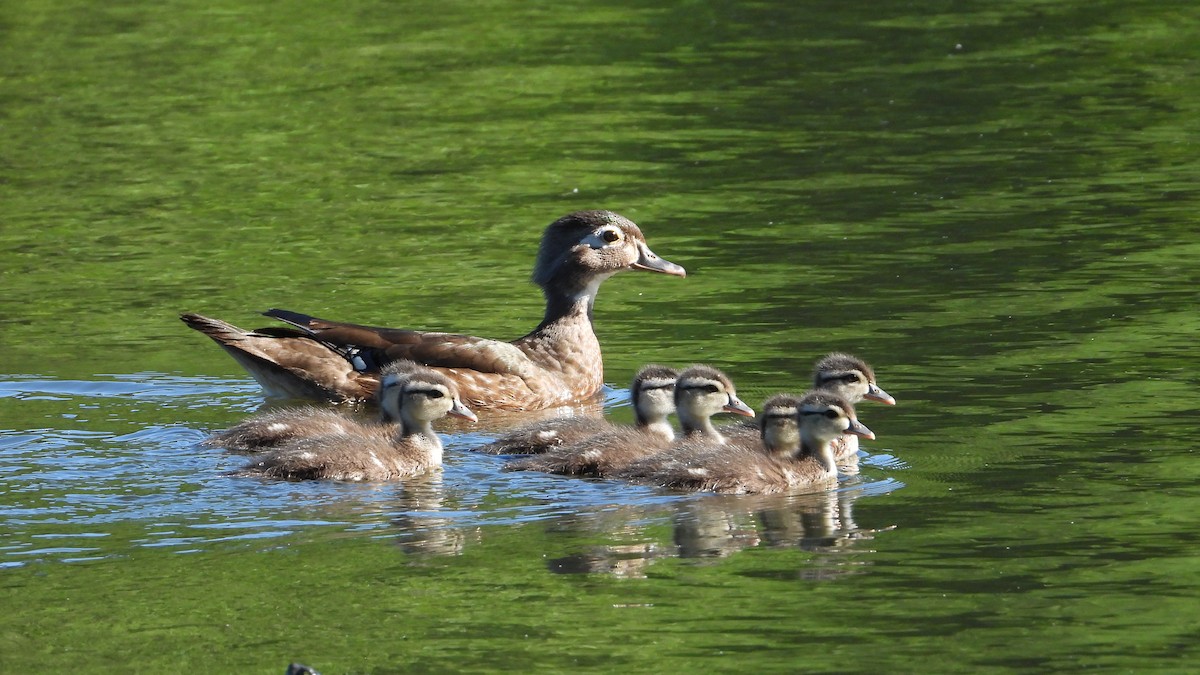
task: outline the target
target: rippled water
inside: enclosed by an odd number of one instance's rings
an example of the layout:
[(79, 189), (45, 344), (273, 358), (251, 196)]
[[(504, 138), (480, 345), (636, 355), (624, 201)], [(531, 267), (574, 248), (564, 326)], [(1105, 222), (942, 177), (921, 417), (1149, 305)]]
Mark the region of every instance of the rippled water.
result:
[[(29, 0), (0, 8), (0, 597), (0, 672), (209, 670), (277, 672), (294, 659), (333, 673), (420, 670), (1077, 670), (1194, 670), (1197, 661), (1196, 467), (1197, 195), (1196, 9), (1184, 2), (684, 3), (445, 3), (87, 5)], [(640, 364), (710, 362), (730, 372), (746, 401), (804, 388), (813, 359), (835, 348), (868, 358), (898, 407), (861, 405), (860, 416), (880, 437), (865, 445), (862, 470), (829, 493), (760, 498), (683, 495), (609, 482), (499, 472), (503, 459), (464, 452), (516, 420), (447, 427), (444, 472), (396, 485), (263, 482), (226, 476), (244, 460), (196, 442), (270, 404), (225, 353), (175, 319), (195, 310), (248, 326), (265, 325), (256, 312), (278, 306), (343, 320), (516, 337), (537, 323), (542, 300), (526, 280), (542, 226), (571, 209), (611, 208), (640, 222), (656, 252), (688, 268), (686, 280), (628, 273), (606, 282), (595, 311), (607, 369), (606, 411), (628, 422), (626, 383)]]

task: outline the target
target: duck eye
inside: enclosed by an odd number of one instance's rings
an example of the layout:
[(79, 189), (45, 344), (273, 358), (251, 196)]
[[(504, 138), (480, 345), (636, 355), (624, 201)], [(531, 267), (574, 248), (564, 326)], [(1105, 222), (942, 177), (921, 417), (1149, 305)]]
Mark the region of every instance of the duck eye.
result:
[(837, 411), (830, 409), (823, 413), (825, 417), (831, 419), (835, 419), (839, 416)]
[(434, 399), (442, 398), (445, 394), (439, 390), (430, 390), (425, 392), (429, 398)]
[(713, 384), (708, 384), (710, 385), (706, 385), (701, 389), (708, 393), (718, 393), (720, 390), (718, 386)]
[(848, 374), (844, 378), (849, 382), (859, 382), (860, 378), (857, 374), (853, 373)]
[(612, 229), (605, 229), (601, 234), (601, 236), (606, 242), (611, 243), (618, 241), (622, 237), (619, 231)]

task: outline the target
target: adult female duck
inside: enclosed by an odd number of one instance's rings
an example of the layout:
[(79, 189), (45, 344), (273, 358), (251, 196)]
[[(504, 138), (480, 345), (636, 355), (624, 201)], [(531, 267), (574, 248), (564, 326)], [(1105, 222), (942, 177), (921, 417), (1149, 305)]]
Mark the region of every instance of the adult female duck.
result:
[(564, 216), (550, 225), (543, 235), (532, 278), (543, 292), (547, 303), (543, 320), (531, 333), (511, 342), (454, 334), (374, 327), (329, 321), (276, 308), (264, 313), (292, 325), (248, 331), (219, 320), (188, 313), (180, 318), (191, 327), (209, 336), (234, 357), (260, 384), (269, 395), (336, 401), (369, 399), (379, 384), (378, 369), (393, 360), (408, 359), (442, 372), (456, 384), (464, 402), (470, 406), (514, 410), (541, 409), (587, 399), (599, 391), (603, 381), (602, 353), (591, 322), (593, 304), (601, 282), (627, 268), (685, 277), (685, 269), (652, 253), (636, 223), (610, 211), (581, 211)]

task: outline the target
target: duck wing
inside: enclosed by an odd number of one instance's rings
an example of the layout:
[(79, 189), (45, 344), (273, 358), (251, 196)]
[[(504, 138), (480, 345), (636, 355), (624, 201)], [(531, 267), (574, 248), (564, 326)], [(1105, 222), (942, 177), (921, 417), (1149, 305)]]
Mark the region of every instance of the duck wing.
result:
[(466, 335), (379, 327), (331, 321), (282, 309), (271, 309), (263, 314), (289, 324), (347, 358), (359, 372), (375, 371), (388, 363), (398, 360), (410, 360), (432, 367), (462, 369), (526, 378), (538, 375), (543, 370), (515, 345), (502, 341)]

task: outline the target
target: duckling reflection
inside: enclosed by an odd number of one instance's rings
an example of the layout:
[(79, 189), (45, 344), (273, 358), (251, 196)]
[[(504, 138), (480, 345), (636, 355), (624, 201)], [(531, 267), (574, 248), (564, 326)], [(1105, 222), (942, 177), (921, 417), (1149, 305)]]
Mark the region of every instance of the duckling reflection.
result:
[(457, 525), (458, 520), (451, 515), (457, 511), (457, 507), (448, 501), (443, 482), (443, 473), (433, 472), (405, 482), (396, 507), (401, 513), (392, 520), (392, 525), (397, 529), (396, 544), (405, 553), (416, 556), (460, 556), (469, 544), (478, 543), (480, 539), (479, 528), (468, 528)]
[(873, 528), (864, 528), (856, 522), (853, 510), (854, 503), (868, 493), (861, 485), (831, 492), (793, 496), (777, 508), (764, 509), (758, 512), (765, 547), (796, 548), (816, 554), (807, 566), (797, 571), (797, 577), (812, 580), (825, 580), (855, 573), (870, 561), (858, 555), (874, 553), (874, 549), (864, 547), (863, 543), (873, 540), (878, 533), (896, 529), (894, 524)]
[(727, 557), (741, 550), (759, 545), (761, 540), (755, 523), (749, 511), (730, 507), (711, 500), (701, 500), (681, 506), (674, 518), (674, 539), (677, 555), (683, 558), (720, 558)]
[[(894, 525), (871, 529), (862, 528), (854, 519), (853, 504), (868, 492), (859, 487), (834, 491), (796, 495), (772, 495), (755, 497), (718, 495), (682, 505), (676, 516), (675, 537), (680, 557), (725, 557), (749, 547), (796, 548), (821, 554), (872, 553), (871, 549), (862, 549), (860, 543), (873, 539), (877, 533), (894, 529)], [(852, 565), (847, 559), (835, 557), (812, 558), (813, 566), (849, 572)], [(829, 570), (814, 573), (820, 577), (829, 576)]]
[(655, 559), (667, 555), (655, 542), (636, 544), (595, 546), (579, 553), (549, 560), (546, 567), (549, 571), (559, 574), (605, 574), (625, 579), (645, 578), (647, 569)]
[[(548, 561), (548, 570), (555, 573), (609, 574), (623, 578), (642, 577), (657, 560), (670, 557), (717, 561), (749, 548), (794, 548), (815, 554), (811, 557), (787, 559), (801, 561), (799, 567), (784, 573), (806, 579), (827, 579), (853, 573), (868, 562), (873, 550), (862, 545), (878, 534), (895, 528), (894, 524), (868, 529), (856, 522), (852, 509), (858, 499), (886, 493), (904, 485), (893, 481), (861, 484), (835, 491), (797, 495), (708, 495), (681, 499), (664, 507), (648, 506), (574, 514), (556, 519), (547, 528), (548, 534), (593, 540), (599, 537), (610, 539), (610, 544), (589, 545), (577, 552)], [(671, 524), (670, 539), (665, 541), (655, 523), (665, 521)]]
[(621, 578), (644, 578), (647, 569), (657, 558), (673, 556), (672, 547), (660, 543), (650, 538), (641, 522), (656, 513), (667, 514), (670, 509), (666, 506), (659, 507), (641, 505), (617, 507), (604, 506), (563, 516), (547, 523), (547, 534), (575, 538), (582, 537), (591, 540), (599, 536), (609, 539), (612, 543), (589, 545), (578, 552), (547, 560), (547, 570), (557, 574), (606, 574)]

